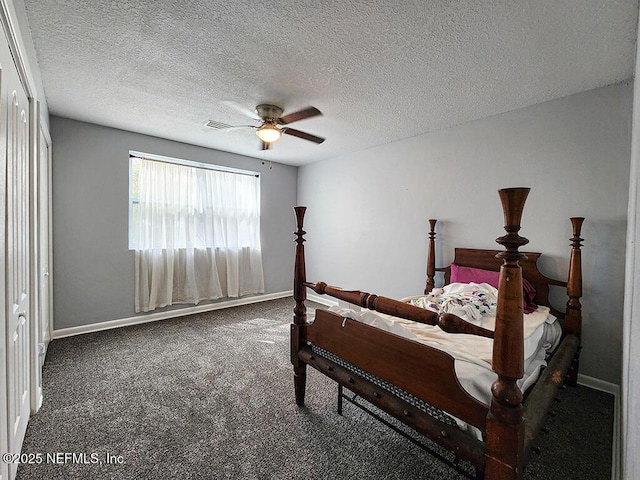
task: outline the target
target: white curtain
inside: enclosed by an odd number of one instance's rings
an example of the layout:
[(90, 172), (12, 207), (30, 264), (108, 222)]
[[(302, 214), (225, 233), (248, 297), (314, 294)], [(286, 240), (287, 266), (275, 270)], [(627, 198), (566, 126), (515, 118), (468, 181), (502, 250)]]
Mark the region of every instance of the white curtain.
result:
[(260, 205), (259, 178), (252, 175), (239, 174), (142, 159), (139, 174), (139, 197), (138, 214), (132, 227), (136, 244), (135, 255), (135, 275), (136, 281), (135, 312), (144, 312), (176, 303), (198, 303), (203, 300), (239, 296), (264, 292), (264, 287), (260, 239)]

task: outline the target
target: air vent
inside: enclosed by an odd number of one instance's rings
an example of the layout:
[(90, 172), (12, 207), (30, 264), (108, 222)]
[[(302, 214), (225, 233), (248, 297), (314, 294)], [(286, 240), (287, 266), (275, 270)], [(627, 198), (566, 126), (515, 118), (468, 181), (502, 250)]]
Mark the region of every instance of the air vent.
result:
[(224, 123), (212, 120), (209, 120), (204, 123), (204, 126), (215, 129), (225, 129), (230, 128), (233, 126)]

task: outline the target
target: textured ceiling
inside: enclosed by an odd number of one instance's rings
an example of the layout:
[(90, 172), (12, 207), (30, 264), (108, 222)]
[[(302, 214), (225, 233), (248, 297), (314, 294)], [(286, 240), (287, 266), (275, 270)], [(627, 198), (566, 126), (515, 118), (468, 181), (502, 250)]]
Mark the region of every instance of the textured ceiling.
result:
[[(401, 1), (375, 0), (329, 1), (177, 0), (24, 0), (49, 108), (52, 114), (298, 166), (625, 80), (633, 76), (638, 13), (638, 0), (515, 0)], [(209, 119), (233, 125), (256, 124), (223, 102), (232, 101), (249, 109), (266, 102), (282, 106), (286, 114), (313, 104), (325, 115), (296, 122), (290, 126), (328, 139), (321, 146), (287, 135), (270, 151), (262, 152), (253, 129), (218, 131), (202, 126)]]

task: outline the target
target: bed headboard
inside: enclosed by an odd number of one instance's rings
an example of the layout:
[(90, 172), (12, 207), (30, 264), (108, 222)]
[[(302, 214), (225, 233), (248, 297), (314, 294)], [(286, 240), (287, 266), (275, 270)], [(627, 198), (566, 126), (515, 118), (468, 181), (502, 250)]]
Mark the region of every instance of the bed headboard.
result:
[[(571, 218), (574, 235), (571, 239), (572, 243), (571, 260), (568, 281), (564, 281), (550, 278), (541, 273), (537, 266), (537, 261), (541, 254), (536, 252), (523, 252), (527, 258), (519, 260), (523, 276), (532, 284), (536, 291), (536, 295), (534, 300), (536, 304), (548, 306), (552, 314), (559, 318), (564, 318), (568, 315), (574, 317), (581, 313), (579, 301), (581, 294), (581, 283), (580, 250), (581, 244), (580, 231), (583, 218)], [(497, 258), (499, 250), (455, 248), (454, 263), (461, 266), (476, 268), (498, 272), (503, 262), (502, 258)], [(429, 246), (427, 272), (427, 282), (425, 293), (431, 292), (435, 285), (435, 272), (444, 272), (444, 284), (450, 284), (451, 266), (435, 268), (435, 230), (436, 220), (430, 218)], [(566, 288), (569, 299), (566, 311), (557, 309), (550, 303), (549, 296), (550, 286), (556, 286)], [(577, 328), (577, 333), (579, 333), (580, 326), (578, 321)]]
[[(551, 285), (567, 288), (567, 282), (549, 278), (542, 274), (537, 267), (537, 261), (542, 253), (530, 252), (523, 252), (527, 258), (519, 261), (522, 271), (523, 277), (531, 283), (536, 291), (534, 302), (539, 305), (545, 305), (551, 308), (553, 314), (560, 318), (564, 318), (565, 313), (556, 309), (549, 301), (549, 293)], [(500, 268), (503, 263), (502, 259), (495, 256), (501, 252), (498, 250), (455, 248), (454, 263), (460, 266), (470, 267), (499, 272)], [(445, 285), (450, 283), (450, 278), (451, 266), (441, 268), (436, 268), (436, 271), (444, 272)]]

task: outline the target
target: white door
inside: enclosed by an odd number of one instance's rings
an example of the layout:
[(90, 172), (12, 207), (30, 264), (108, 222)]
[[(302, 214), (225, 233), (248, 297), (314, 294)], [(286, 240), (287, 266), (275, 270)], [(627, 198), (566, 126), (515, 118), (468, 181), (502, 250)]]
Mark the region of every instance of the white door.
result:
[[(30, 256), (29, 225), (29, 105), (25, 91), (20, 81), (6, 42), (2, 42), (0, 53), (1, 76), (3, 85), (1, 103), (0, 130), (6, 130), (6, 203), (5, 261), (6, 321), (6, 403), (8, 436), (7, 441), (7, 452), (20, 453), (30, 413), (30, 386), (29, 363), (30, 344), (29, 329), (29, 287)], [(13, 478), (17, 469), (17, 464), (9, 464), (9, 478)]]
[[(32, 214), (34, 218), (32, 223), (34, 242), (33, 254), (35, 259), (33, 274), (34, 287), (32, 295), (32, 310), (31, 323), (33, 327), (31, 333), (32, 340), (31, 351), (31, 413), (36, 413), (42, 405), (43, 398), (42, 379), (42, 368), (47, 348), (51, 337), (52, 295), (50, 278), (51, 256), (50, 196), (51, 188), (51, 140), (45, 125), (39, 121), (39, 108), (32, 109), (33, 121), (37, 132), (35, 150), (35, 159), (33, 163), (33, 205)], [(33, 314), (34, 309), (38, 315)]]

